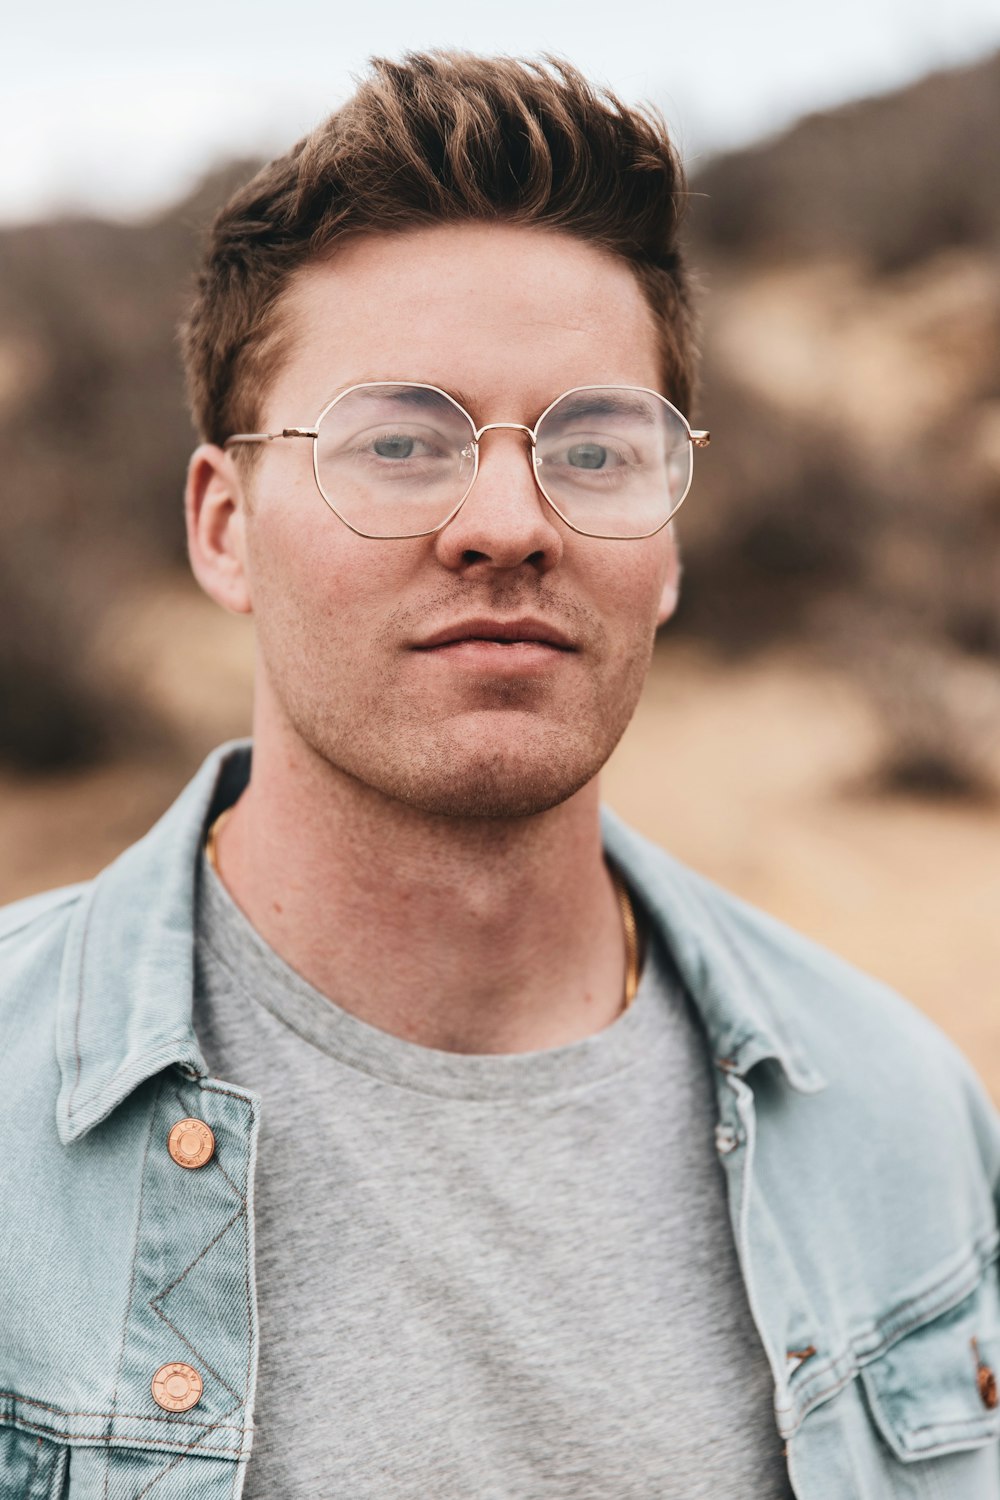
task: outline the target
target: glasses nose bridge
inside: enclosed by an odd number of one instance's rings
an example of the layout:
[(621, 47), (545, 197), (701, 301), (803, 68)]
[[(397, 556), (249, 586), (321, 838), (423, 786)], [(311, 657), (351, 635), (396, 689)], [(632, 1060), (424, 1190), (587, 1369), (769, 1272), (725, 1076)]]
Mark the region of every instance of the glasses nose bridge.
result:
[(536, 438), (534, 429), (523, 424), (512, 422), (492, 422), (474, 430), (474, 438), (477, 444), (484, 433), (491, 430), (506, 429), (523, 432), (527, 435), (533, 448), (535, 446)]
[(480, 439), (487, 431), (507, 429), (523, 433), (528, 437), (530, 445), (530, 469), (536, 490), (547, 508), (551, 503), (539, 481), (535, 461), (536, 437), (535, 430), (522, 423), (510, 422), (490, 422), (477, 429), (473, 426), (473, 444), (475, 455), (475, 472), (471, 483), (459, 507), (463, 507), (480, 474)]

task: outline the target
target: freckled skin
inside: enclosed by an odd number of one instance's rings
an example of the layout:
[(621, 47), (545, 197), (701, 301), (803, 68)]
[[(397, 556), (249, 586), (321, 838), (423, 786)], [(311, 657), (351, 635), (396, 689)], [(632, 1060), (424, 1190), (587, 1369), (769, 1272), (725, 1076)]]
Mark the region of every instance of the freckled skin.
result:
[[(263, 452), (252, 483), (253, 511), (246, 528), (247, 569), (259, 643), (261, 687), (296, 735), (326, 761), (378, 793), (436, 816), (519, 818), (559, 804), (594, 777), (621, 736), (634, 710), (648, 666), (656, 625), (672, 607), (676, 560), (669, 530), (642, 541), (607, 541), (575, 535), (548, 507), (533, 482), (524, 435), (501, 430), (484, 436), (477, 484), (457, 517), (435, 537), (379, 541), (356, 536), (325, 506), (314, 485), (307, 444), (276, 443)], [(299, 275), (288, 298), (293, 353), (271, 387), (263, 415), (264, 431), (311, 422), (333, 391), (366, 379), (417, 379), (469, 397), (475, 422), (514, 421), (532, 425), (549, 401), (572, 386), (597, 383), (661, 387), (652, 317), (625, 263), (567, 235), (519, 227), (446, 226), (359, 241)], [(550, 673), (518, 679), (458, 671), (411, 648), (434, 629), (471, 615), (527, 613), (552, 620), (579, 648), (554, 658)]]

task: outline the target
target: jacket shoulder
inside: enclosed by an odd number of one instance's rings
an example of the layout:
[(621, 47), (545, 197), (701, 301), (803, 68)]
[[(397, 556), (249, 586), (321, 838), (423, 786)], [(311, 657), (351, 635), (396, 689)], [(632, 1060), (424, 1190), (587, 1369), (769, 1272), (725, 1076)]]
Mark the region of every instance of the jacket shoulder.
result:
[[(885, 1035), (919, 1053), (928, 1049), (934, 1055), (959, 1053), (953, 1042), (917, 1005), (892, 986), (765, 911), (723, 889), (712, 886), (712, 896), (720, 921), (729, 931), (754, 979), (765, 989), (780, 1021), (805, 1029), (810, 1039), (830, 1045), (839, 1036), (848, 1044), (856, 1066), (864, 1043)], [(766, 984), (766, 974), (780, 974), (780, 983)], [(705, 888), (712, 884), (701, 877), (696, 877)]]
[(808, 1053), (836, 1096), (848, 1102), (852, 1114), (867, 1120), (875, 1138), (890, 1140), (901, 1127), (955, 1142), (955, 1128), (977, 1156), (993, 1192), (1000, 1192), (1000, 1114), (982, 1077), (956, 1042), (919, 1006), (896, 989), (750, 903), (696, 876), (757, 986), (767, 995), (772, 1015), (782, 1032)]
[(4, 955), (4, 946), (8, 941), (51, 915), (62, 911), (64, 916), (70, 915), (68, 909), (74, 906), (89, 886), (89, 881), (74, 884), (49, 890), (20, 899), (0, 907), (0, 963)]
[(85, 882), (44, 892), (0, 907), (0, 1011), (8, 1028), (16, 1015), (27, 1012), (36, 1018), (54, 1005), (68, 932), (72, 918), (90, 885)]
[(944, 1129), (959, 1117), (972, 1128), (992, 1182), (1000, 1182), (1000, 1115), (972, 1064), (939, 1025), (897, 990), (682, 862), (605, 811), (605, 830), (612, 853), (620, 852), (654, 900), (661, 896), (672, 923), (671, 936), (687, 954), (686, 978), (700, 989), (704, 1005), (727, 1017), (728, 1029), (738, 1036), (741, 1025), (763, 1022), (789, 1055), (806, 1061), (829, 1088), (829, 1106), (839, 1099), (846, 1111), (890, 1128), (893, 1122), (934, 1119)]

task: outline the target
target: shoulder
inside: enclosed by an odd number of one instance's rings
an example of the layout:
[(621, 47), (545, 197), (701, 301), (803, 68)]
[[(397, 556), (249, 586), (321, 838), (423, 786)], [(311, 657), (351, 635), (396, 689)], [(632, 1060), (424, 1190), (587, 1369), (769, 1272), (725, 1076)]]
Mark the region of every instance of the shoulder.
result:
[(605, 845), (637, 882), (640, 893), (656, 911), (690, 989), (725, 1051), (755, 1030), (769, 1035), (795, 1083), (798, 1066), (806, 1092), (823, 1089), (823, 1107), (811, 1112), (829, 1122), (838, 1117), (895, 1137), (904, 1126), (922, 1138), (936, 1130), (951, 1138), (956, 1130), (971, 1147), (970, 1131), (992, 1182), (1000, 1180), (1000, 1116), (970, 1062), (936, 1023), (892, 987), (682, 863), (611, 815), (604, 814)]
[(37, 973), (49, 964), (58, 964), (73, 915), (93, 883), (82, 882), (77, 884), (43, 892), (0, 907), (0, 1008), (10, 993), (15, 980), (22, 972)]
[(938, 1081), (946, 1074), (965, 1087), (974, 1076), (970, 1063), (940, 1026), (898, 990), (752, 904), (695, 875), (704, 893), (754, 981), (766, 991), (777, 1023), (803, 1047), (817, 1056), (818, 1064), (828, 1077), (864, 1076), (884, 1089), (905, 1074), (908, 1085)]
[(0, 1005), (13, 975), (23, 966), (59, 954), (74, 912), (90, 888), (93, 882), (82, 882), (42, 892), (0, 907)]
[(6, 1041), (2, 1050), (3, 1072), (25, 1065), (24, 1047), (38, 1047), (53, 1034), (63, 960), (73, 918), (90, 887), (89, 882), (47, 891), (0, 907), (0, 1029)]
[(65, 921), (69, 914), (69, 909), (75, 906), (89, 886), (89, 881), (52, 889), (0, 906), (0, 962), (7, 951), (15, 952), (17, 935), (24, 934), (25, 942), (50, 926), (45, 919), (55, 917), (57, 926), (60, 914)]

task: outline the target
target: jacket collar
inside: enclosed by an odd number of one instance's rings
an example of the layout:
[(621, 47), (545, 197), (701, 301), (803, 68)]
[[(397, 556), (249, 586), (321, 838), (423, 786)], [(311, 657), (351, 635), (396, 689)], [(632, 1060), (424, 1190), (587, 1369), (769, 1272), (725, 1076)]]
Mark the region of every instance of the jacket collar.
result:
[[(236, 799), (250, 778), (251, 741), (238, 739), (213, 751), (184, 791), (149, 833), (108, 866), (87, 888), (70, 921), (59, 986), (56, 1050), (63, 1079), (57, 1103), (57, 1128), (64, 1144), (78, 1139), (103, 1120), (142, 1082), (172, 1064), (197, 1077), (209, 1072), (193, 1028), (195, 886), (199, 852), (211, 815)], [(780, 965), (762, 963), (760, 943), (745, 924), (767, 922), (639, 836), (606, 808), (601, 811), (606, 852), (623, 871), (668, 947), (699, 1011), (715, 1059), (724, 1070), (743, 1074), (766, 1057), (776, 1059), (792, 1086), (805, 1094), (820, 1091), (826, 1082), (776, 1020), (793, 1002)]]
[(786, 927), (700, 876), (630, 828), (607, 807), (602, 807), (602, 834), (606, 854), (622, 869), (671, 955), (699, 1013), (715, 1062), (723, 1071), (744, 1075), (765, 1058), (776, 1060), (792, 1087), (804, 1094), (819, 1093), (828, 1083), (813, 1063), (802, 1038), (788, 1022), (801, 1007), (803, 978), (820, 951)]
[(64, 1144), (76, 1140), (107, 1117), (137, 1086), (172, 1063), (197, 1076), (209, 1073), (193, 1028), (195, 890), (199, 852), (214, 805), (234, 801), (249, 779), (250, 741), (233, 741), (215, 749), (167, 812), (142, 839), (128, 848), (90, 884), (71, 919), (60, 977), (57, 1026), (57, 1055), (63, 1079), (57, 1103), (57, 1129)]

